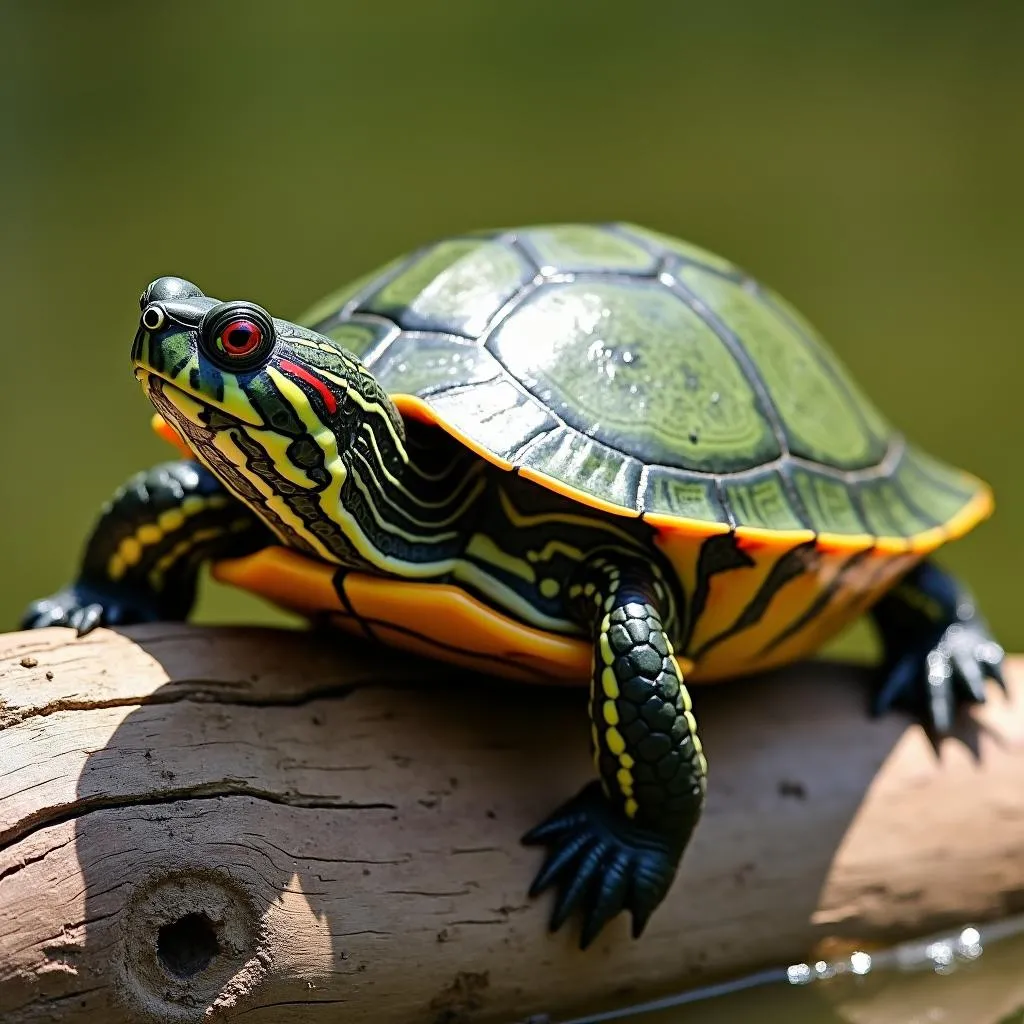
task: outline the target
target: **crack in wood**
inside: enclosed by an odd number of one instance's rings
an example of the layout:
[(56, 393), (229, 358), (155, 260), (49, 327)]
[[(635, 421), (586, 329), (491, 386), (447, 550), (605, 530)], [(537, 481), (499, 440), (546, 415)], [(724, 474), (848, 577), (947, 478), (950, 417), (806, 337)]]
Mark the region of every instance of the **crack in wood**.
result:
[(37, 855), (27, 857), (23, 860), (9, 866), (0, 871), (0, 882), (16, 874), (20, 871), (33, 864), (39, 863), (52, 853), (59, 851), (73, 842), (73, 838), (70, 838), (55, 846), (49, 847), (41, 853)]
[(172, 704), (184, 701), (214, 705), (275, 708), (280, 707), (302, 707), (319, 700), (334, 700), (345, 699), (367, 684), (342, 684), (327, 686), (299, 694), (282, 694), (278, 697), (246, 696), (242, 691), (252, 684), (240, 682), (237, 695), (217, 693), (221, 690), (230, 688), (230, 684), (220, 681), (187, 680), (174, 682), (149, 694), (126, 697), (75, 699), (68, 697), (59, 698), (42, 705), (15, 708), (8, 704), (4, 706), (0, 720), (0, 732), (32, 720), (64, 712), (84, 712), (114, 708)]
[(46, 815), (45, 812), (34, 819), (27, 819), (22, 828), (9, 829), (0, 840), (0, 853), (28, 837), (42, 830), (73, 821), (99, 810), (158, 806), (187, 801), (191, 802), (237, 798), (255, 799), (286, 806), (308, 809), (343, 810), (397, 810), (396, 804), (384, 802), (356, 802), (335, 798), (306, 796), (276, 792), (246, 785), (225, 786), (221, 783), (209, 783), (142, 797), (94, 797), (81, 799), (71, 808), (58, 814)]

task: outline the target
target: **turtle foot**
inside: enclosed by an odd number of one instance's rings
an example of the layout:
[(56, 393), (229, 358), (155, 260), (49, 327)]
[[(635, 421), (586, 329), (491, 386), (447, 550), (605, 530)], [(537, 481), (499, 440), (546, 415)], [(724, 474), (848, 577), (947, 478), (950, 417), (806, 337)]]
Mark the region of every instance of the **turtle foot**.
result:
[(133, 592), (120, 591), (116, 588), (82, 581), (77, 581), (57, 593), (31, 603), (22, 618), (20, 628), (29, 629), (57, 626), (70, 627), (76, 630), (79, 636), (83, 636), (100, 626), (112, 626), (159, 620), (163, 617), (154, 605)]
[(583, 918), (579, 947), (586, 950), (607, 922), (624, 910), (631, 912), (633, 938), (639, 937), (656, 907), (661, 903), (673, 880), (685, 841), (635, 825), (611, 805), (598, 782), (592, 783), (522, 838), (523, 844), (548, 846), (548, 854), (529, 891), (533, 897), (554, 886), (557, 891), (549, 928), (556, 932), (574, 912), (580, 912)]
[(873, 711), (878, 715), (896, 706), (917, 715), (939, 738), (951, 733), (959, 705), (984, 703), (986, 678), (993, 680), (1005, 691), (1002, 667), (1005, 652), (991, 633), (968, 591), (949, 575), (932, 564), (924, 562), (890, 598), (878, 617), (887, 644), (886, 670), (873, 700)]
[(962, 704), (985, 703), (985, 679), (992, 679), (1005, 690), (1002, 668), (1004, 652), (985, 627), (976, 623), (954, 623), (941, 632), (933, 642), (915, 646), (900, 656), (891, 666), (875, 697), (873, 711), (878, 715), (894, 707), (901, 707), (914, 713), (939, 736), (948, 735), (952, 729), (958, 707)]

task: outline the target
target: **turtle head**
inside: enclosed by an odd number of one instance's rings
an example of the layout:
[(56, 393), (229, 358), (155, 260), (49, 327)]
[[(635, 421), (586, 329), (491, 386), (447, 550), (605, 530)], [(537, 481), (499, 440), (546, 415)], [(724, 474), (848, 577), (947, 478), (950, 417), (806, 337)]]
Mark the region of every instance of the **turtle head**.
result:
[(158, 412), (166, 418), (197, 456), (241, 498), (251, 493), (254, 501), (269, 490), (280, 495), (323, 490), (345, 478), (342, 454), (351, 447), (366, 422), (401, 438), (402, 424), (399, 415), (372, 375), (350, 354), (329, 338), (275, 317), (251, 301), (216, 301), (182, 278), (162, 277), (150, 284), (140, 298), (141, 316), (131, 355), (136, 375)]

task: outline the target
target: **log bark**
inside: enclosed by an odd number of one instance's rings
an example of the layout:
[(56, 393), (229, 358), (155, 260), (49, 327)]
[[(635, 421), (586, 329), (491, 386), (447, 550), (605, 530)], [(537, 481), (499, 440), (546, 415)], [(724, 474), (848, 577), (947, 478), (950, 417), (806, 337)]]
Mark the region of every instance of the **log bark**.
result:
[(572, 932), (546, 933), (549, 900), (524, 896), (541, 854), (520, 845), (519, 836), (591, 776), (582, 692), (510, 685), (389, 654), (359, 652), (340, 639), (277, 631), (159, 625), (77, 637), (58, 629), (0, 636), (0, 1017), (5, 1021), (196, 1021), (214, 1017), (281, 1024), (335, 1020), (397, 1024), (510, 1020), (619, 1005), (753, 969), (804, 960), (823, 944), (873, 944), (1024, 911), (1024, 661), (1009, 666), (1010, 699), (997, 694), (966, 718), (961, 733), (935, 751), (920, 728), (898, 714), (867, 720), (863, 669), (812, 663), (755, 679), (699, 689), (694, 702), (711, 766), (710, 803), (672, 892), (638, 943), (620, 918), (582, 955)]

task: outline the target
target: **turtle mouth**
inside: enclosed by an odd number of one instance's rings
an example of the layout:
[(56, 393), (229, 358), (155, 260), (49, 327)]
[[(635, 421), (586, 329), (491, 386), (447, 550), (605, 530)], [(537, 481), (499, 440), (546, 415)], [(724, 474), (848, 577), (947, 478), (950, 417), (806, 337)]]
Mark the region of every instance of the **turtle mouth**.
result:
[[(222, 404), (213, 402), (203, 393), (177, 381), (172, 381), (162, 374), (148, 367), (136, 366), (134, 371), (136, 379), (142, 386), (148, 398), (160, 413), (168, 417), (167, 405), (171, 406), (174, 414), (171, 418), (177, 420), (184, 419), (208, 428), (208, 424), (200, 422), (193, 412), (188, 411), (188, 405), (199, 406), (201, 411), (208, 414), (216, 413), (218, 417), (234, 421), (241, 426), (263, 428), (264, 424), (256, 419), (242, 416)], [(183, 396), (187, 403), (176, 396)]]

